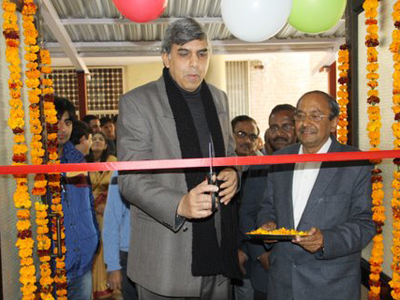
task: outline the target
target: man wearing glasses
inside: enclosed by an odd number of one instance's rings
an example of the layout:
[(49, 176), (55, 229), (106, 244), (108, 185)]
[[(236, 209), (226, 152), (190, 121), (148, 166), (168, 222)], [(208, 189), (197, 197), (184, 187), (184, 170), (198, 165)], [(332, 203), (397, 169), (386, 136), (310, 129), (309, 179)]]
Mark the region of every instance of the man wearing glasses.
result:
[(274, 107), (270, 114), (269, 121), (269, 127), (266, 132), (268, 147), (272, 152), (266, 154), (270, 155), (274, 152), (284, 148), (296, 142), (296, 137), (294, 127), (294, 121), (295, 107), (289, 104), (282, 104)]
[[(125, 173), (120, 175), (118, 181), (122, 195), (131, 203), (131, 235), (127, 267), (128, 275), (136, 284), (140, 300), (185, 299), (230, 300), (230, 289), (228, 278), (239, 277), (236, 243), (237, 234), (234, 203), (230, 201), (238, 189), (238, 173), (235, 168), (223, 167), (216, 172), (219, 185), (209, 184), (206, 178), (208, 169), (163, 170)], [(204, 81), (210, 61), (211, 49), (205, 29), (193, 19), (185, 18), (169, 23), (163, 39), (161, 54), (164, 65), (163, 74), (158, 80), (137, 88), (123, 95), (119, 103), (118, 134), (118, 159), (124, 161), (175, 159), (209, 157), (209, 149), (214, 147), (215, 157), (234, 156), (234, 143), (228, 117), (228, 100), (225, 93)], [(213, 209), (211, 192), (219, 195), (217, 211)]]
[(246, 115), (241, 115), (236, 117), (231, 121), (232, 129), (233, 130), (236, 147), (235, 151), (238, 156), (245, 156), (260, 155), (262, 154), (257, 152), (259, 129), (254, 119)]
[[(269, 263), (269, 252), (266, 250), (262, 241), (249, 240), (246, 236), (245, 233), (257, 228), (257, 216), (262, 198), (266, 188), (268, 172), (268, 166), (262, 165), (250, 166), (247, 173), (246, 180), (242, 179), (242, 189), (240, 193), (242, 201), (239, 212), (239, 228), (241, 236), (241, 247), (239, 251), (239, 262), (246, 261), (246, 266), (250, 265), (247, 269), (246, 276), (249, 276), (255, 295), (251, 298), (240, 297), (236, 299), (241, 300), (247, 299), (262, 300), (267, 299), (267, 287)], [(269, 156), (273, 152), (282, 149), (295, 143), (296, 139), (294, 128), (294, 119), (295, 107), (288, 104), (282, 104), (274, 107), (269, 116), (269, 129), (267, 130), (268, 136), (266, 143), (270, 151)]]
[[(267, 190), (263, 198), (258, 216), (258, 224), (268, 230), (284, 227), (309, 232), (308, 236), (297, 236), (290, 242), (267, 241), (272, 247), (270, 258), (270, 265), (268, 287), (268, 299), (360, 299), (360, 265), (361, 251), (376, 233), (372, 217), (370, 196), (371, 192), (370, 174), (371, 166), (366, 161), (344, 161), (342, 162), (314, 162), (272, 165), (268, 175)], [(295, 118), (295, 130), (300, 143), (283, 149), (275, 154), (308, 154), (357, 151), (356, 148), (339, 144), (333, 135), (336, 130), (339, 112), (338, 104), (332, 97), (322, 91), (312, 91), (303, 95), (297, 103)]]

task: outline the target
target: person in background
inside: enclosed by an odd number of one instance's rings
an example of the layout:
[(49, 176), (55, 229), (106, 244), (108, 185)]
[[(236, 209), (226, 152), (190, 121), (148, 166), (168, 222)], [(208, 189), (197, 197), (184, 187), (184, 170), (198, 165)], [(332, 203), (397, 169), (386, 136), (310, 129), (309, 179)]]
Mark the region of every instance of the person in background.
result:
[[(91, 182), (92, 184), (97, 222), (101, 232), (103, 229), (103, 215), (106, 204), (109, 184), (111, 179), (112, 171), (97, 171), (89, 173)], [(102, 243), (100, 243), (100, 248), (94, 259), (93, 268), (93, 294), (95, 299), (104, 299), (108, 298), (113, 294), (107, 284), (107, 273), (104, 261)], [(113, 162), (117, 160), (115, 156), (110, 155), (105, 137), (103, 133), (99, 132), (93, 135), (93, 142), (89, 153), (86, 158), (88, 162)]]
[[(360, 267), (361, 251), (368, 244), (375, 234), (375, 226), (372, 219), (371, 200), (371, 174), (372, 166), (366, 161), (310, 162), (272, 165), (268, 175), (267, 190), (263, 198), (258, 216), (258, 225), (267, 230), (283, 227), (308, 232), (308, 236), (297, 236), (290, 242), (271, 243), (270, 265), (268, 287), (268, 298), (276, 300), (296, 299), (303, 300), (313, 299), (328, 300), (342, 299), (353, 300), (360, 299), (361, 277)], [(313, 91), (305, 94), (298, 100), (295, 115), (295, 131), (300, 143), (282, 149), (275, 154), (298, 154), (337, 153), (359, 151), (355, 148), (340, 144), (333, 135), (337, 127), (339, 107), (336, 101), (327, 93), (320, 91)]]
[(273, 151), (273, 150), (269, 142), (270, 137), (269, 136), (270, 133), (269, 132), (268, 128), (267, 128), (264, 134), (264, 148), (262, 150), (263, 155), (272, 155)]
[[(257, 150), (259, 129), (255, 120), (247, 115), (240, 115), (231, 120), (231, 124), (236, 146), (235, 152), (239, 156), (245, 156), (262, 155), (262, 153)], [(250, 279), (252, 273), (251, 268), (252, 266), (250, 262), (247, 258), (249, 254), (247, 244), (242, 241), (246, 238), (239, 231), (238, 240), (238, 256), (239, 266), (243, 276), (242, 280), (233, 280), (232, 282), (235, 294), (235, 300), (253, 300), (254, 296), (254, 291)], [(240, 190), (234, 197), (233, 201), (236, 203), (238, 211), (240, 211), (243, 197), (243, 190)], [(243, 187), (247, 179), (248, 171), (248, 166), (243, 166), (243, 171), (241, 181)]]
[[(263, 151), (264, 149), (264, 141), (261, 136), (258, 136), (257, 146), (257, 150), (260, 151), (261, 154), (264, 155)], [(258, 131), (259, 132), (260, 132), (259, 128)]]
[(101, 129), (102, 133), (109, 139), (115, 142), (116, 138), (116, 135), (115, 126), (112, 119), (108, 117), (103, 117), (100, 119)]
[[(246, 233), (257, 228), (257, 215), (260, 208), (260, 204), (267, 186), (267, 179), (269, 166), (261, 165), (254, 165), (249, 168), (245, 182), (242, 185), (242, 204), (239, 211), (239, 230), (242, 238), (243, 249), (247, 249), (245, 258), (246, 262), (251, 265), (251, 273), (250, 277), (252, 285), (254, 289), (254, 300), (267, 300), (267, 287), (269, 263), (269, 252), (266, 250), (262, 241), (250, 240), (246, 237)], [(276, 150), (280, 149), (295, 143), (294, 118), (294, 107), (290, 105), (285, 104), (275, 106), (271, 112), (269, 119), (269, 129), (270, 133), (266, 143)]]
[(295, 107), (289, 104), (282, 104), (274, 107), (270, 114), (269, 119), (268, 138), (268, 142), (273, 152), (277, 151), (286, 147), (296, 142), (296, 136), (294, 128), (294, 121)]
[[(61, 194), (64, 217), (66, 252), (65, 266), (67, 273), (67, 290), (69, 299), (83, 300), (92, 299), (92, 267), (93, 259), (99, 244), (99, 233), (98, 226), (95, 215), (92, 191), (86, 172), (70, 173), (62, 173), (62, 182), (63, 188)], [(58, 153), (62, 164), (67, 163), (82, 163), (86, 162), (83, 154), (74, 147), (70, 140), (71, 134), (73, 130), (73, 123), (76, 119), (75, 107), (68, 99), (56, 97), (54, 102), (57, 113), (58, 123)]]
[[(220, 181), (219, 187), (206, 181), (208, 169), (198, 168), (187, 170), (167, 170), (140, 172), (125, 172), (119, 175), (118, 182), (122, 194), (131, 204), (131, 237), (128, 260), (128, 275), (136, 284), (140, 300), (181, 299), (186, 297), (196, 299), (230, 299), (231, 289), (228, 278), (240, 276), (237, 259), (237, 239), (235, 207), (231, 200), (237, 190), (240, 173), (233, 167), (224, 167), (217, 170), (216, 178)], [(152, 159), (176, 159), (202, 157), (209, 157), (209, 146), (213, 143), (216, 157), (234, 156), (234, 144), (229, 121), (228, 100), (226, 94), (203, 80), (207, 72), (211, 53), (210, 46), (205, 29), (193, 19), (185, 18), (173, 22), (167, 27), (162, 44), (163, 74), (158, 80), (139, 87), (122, 96), (119, 102), (118, 135), (118, 157), (120, 161), (132, 161)], [(218, 209), (213, 210), (211, 192), (220, 197), (216, 202)]]
[(111, 118), (110, 118), (106, 116), (100, 119), (100, 121), (101, 131), (106, 138), (106, 139), (110, 154), (114, 155), (115, 156), (117, 152), (116, 151), (116, 131), (115, 129), (116, 127), (113, 122)]
[(126, 300), (137, 300), (138, 298), (135, 284), (127, 276), (127, 264), (130, 236), (130, 205), (120, 194), (118, 186), (118, 173), (116, 170), (112, 176), (108, 191), (107, 202), (104, 214), (103, 240), (104, 254), (104, 260), (107, 266), (108, 278), (108, 283), (110, 288), (115, 291), (119, 290), (122, 291), (123, 299)]
[(92, 142), (92, 132), (88, 125), (84, 122), (83, 121), (75, 120), (73, 123), (73, 128), (70, 140), (77, 150), (78, 150), (84, 155), (88, 155), (89, 153)]
[(88, 124), (92, 131), (92, 133), (96, 133), (101, 131), (100, 123), (100, 119), (97, 116), (93, 115), (87, 115), (81, 120), (83, 121), (87, 124)]
[(251, 156), (256, 155), (258, 143), (259, 128), (258, 127), (255, 120), (250, 117), (246, 115), (240, 115), (231, 120), (231, 124), (233, 131), (234, 138), (236, 147), (234, 152), (239, 156)]

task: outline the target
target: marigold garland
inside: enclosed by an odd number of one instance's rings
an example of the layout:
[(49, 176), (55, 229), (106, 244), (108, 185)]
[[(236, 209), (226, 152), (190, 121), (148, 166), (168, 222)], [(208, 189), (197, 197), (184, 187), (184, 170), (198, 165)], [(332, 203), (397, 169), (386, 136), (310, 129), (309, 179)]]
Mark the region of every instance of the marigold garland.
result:
[[(32, 165), (41, 165), (43, 162), (44, 151), (42, 141), (42, 132), (43, 130), (40, 118), (40, 101), (41, 89), (39, 89), (41, 72), (38, 69), (38, 57), (39, 47), (36, 45), (38, 33), (34, 23), (34, 18), (37, 8), (33, 0), (24, 0), (24, 4), (22, 14), (24, 33), (24, 40), (26, 53), (25, 58), (27, 62), (26, 81), (26, 85), (29, 89), (28, 94), (30, 117), (30, 127), (32, 135), (31, 148)], [(37, 252), (40, 263), (40, 291), (41, 299), (55, 299), (52, 295), (53, 281), (51, 274), (50, 255), (51, 240), (48, 236), (48, 224), (47, 211), (48, 205), (42, 204), (40, 197), (35, 204), (37, 231)], [(44, 174), (36, 174), (34, 178), (34, 186), (31, 194), (39, 197), (46, 194), (47, 181)]]
[[(369, 87), (367, 103), (369, 104), (368, 110), (368, 120), (367, 129), (371, 147), (370, 150), (379, 150), (380, 140), (381, 117), (379, 103), (379, 93), (377, 89), (379, 76), (377, 72), (379, 68), (378, 59), (378, 53), (376, 48), (379, 44), (378, 28), (378, 12), (379, 0), (365, 0), (363, 4), (366, 19), (365, 23), (367, 33), (365, 37), (365, 44), (367, 47), (367, 58), (368, 62), (367, 67), (368, 72), (366, 76), (368, 80), (367, 85)], [(377, 233), (373, 240), (373, 247), (371, 252), (371, 256), (369, 261), (371, 266), (370, 270), (369, 281), (370, 290), (368, 296), (369, 299), (380, 299), (380, 274), (382, 270), (383, 256), (383, 241), (382, 230), (385, 220), (385, 210), (383, 204), (384, 195), (383, 188), (383, 179), (381, 175), (381, 171), (378, 167), (382, 160), (373, 160), (375, 167), (372, 172), (372, 201), (373, 221), (376, 223)]]
[[(22, 85), (21, 78), (21, 62), (19, 58), (19, 30), (17, 22), (16, 5), (8, 0), (3, 0), (2, 7), (4, 11), (3, 16), (3, 32), (6, 42), (6, 61), (9, 63), (10, 77), (8, 81), (9, 90), (11, 98), (9, 102), (11, 107), (10, 116), (8, 123), (14, 134), (14, 143), (12, 160), (14, 165), (19, 164), (26, 164), (27, 159), (26, 154), (28, 149), (27, 148), (24, 135), (25, 129), (23, 104), (21, 98), (21, 89)], [(32, 259), (34, 243), (32, 236), (30, 217), (31, 200), (28, 192), (27, 175), (18, 175), (14, 177), (16, 181), (16, 190), (13, 196), (14, 204), (17, 209), (17, 216), (18, 220), (16, 225), (18, 230), (16, 246), (18, 247), (21, 267), (19, 280), (22, 284), (21, 290), (22, 294), (22, 299), (35, 299), (36, 286), (35, 267)]]
[[(53, 83), (49, 76), (52, 70), (50, 66), (51, 62), (50, 54), (48, 50), (42, 49), (40, 50), (41, 72), (43, 74), (42, 83), (42, 94), (44, 101), (43, 105), (44, 109), (45, 120), (47, 125), (47, 148), (49, 155), (49, 159), (48, 164), (59, 164), (58, 155), (57, 133), (58, 129), (57, 124), (57, 115), (54, 104), (54, 94)], [(67, 299), (67, 280), (65, 266), (65, 254), (66, 250), (65, 243), (65, 229), (63, 223), (64, 218), (61, 201), (61, 177), (59, 173), (50, 173), (48, 179), (48, 184), (51, 195), (51, 210), (54, 215), (60, 216), (61, 232), (61, 238), (62, 250), (55, 249), (56, 251), (62, 251), (62, 258), (56, 257), (56, 267), (54, 281), (56, 285), (56, 291), (57, 299), (62, 300)], [(56, 227), (57, 217), (53, 217), (51, 221), (52, 225), (52, 239), (55, 246), (57, 243)]]
[(349, 53), (348, 46), (345, 44), (341, 46), (338, 54), (338, 61), (339, 65), (338, 67), (339, 75), (338, 84), (339, 82), (338, 98), (338, 102), (340, 110), (339, 114), (338, 129), (337, 131), (338, 135), (338, 141), (343, 144), (347, 144), (348, 138), (348, 128), (347, 130), (348, 122), (348, 117), (347, 106), (349, 102), (348, 87), (349, 78), (348, 80), (349, 60)]
[[(395, 299), (400, 299), (400, 159), (396, 158), (394, 161), (395, 166), (394, 177), (392, 184), (393, 189), (391, 202), (393, 217), (393, 247), (392, 245), (393, 261), (391, 267), (393, 271), (392, 279), (389, 284), (392, 288), (391, 296)], [(392, 128), (394, 139), (394, 150), (400, 150), (400, 57), (399, 53), (400, 47), (400, 2), (399, 0), (394, 3), (392, 17), (394, 23), (394, 27), (392, 35), (392, 42), (390, 46), (390, 50), (393, 54), (394, 69), (393, 76), (393, 94), (392, 99), (393, 103), (394, 121)]]

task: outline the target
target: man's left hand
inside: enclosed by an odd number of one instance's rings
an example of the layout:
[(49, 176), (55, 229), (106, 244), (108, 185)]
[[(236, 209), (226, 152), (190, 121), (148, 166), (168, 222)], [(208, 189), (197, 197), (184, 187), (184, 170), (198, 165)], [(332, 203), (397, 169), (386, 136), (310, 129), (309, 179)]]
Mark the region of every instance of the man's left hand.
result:
[(310, 253), (314, 253), (318, 251), (323, 248), (324, 244), (324, 238), (322, 233), (318, 228), (312, 227), (310, 231), (308, 236), (296, 236), (296, 239), (291, 242), (298, 244), (306, 250), (310, 252)]
[(223, 182), (220, 186), (220, 193), (219, 191), (220, 202), (224, 204), (228, 204), (235, 194), (237, 190), (238, 182), (238, 175), (236, 171), (232, 168), (225, 168), (218, 174), (217, 178), (219, 181), (223, 181)]

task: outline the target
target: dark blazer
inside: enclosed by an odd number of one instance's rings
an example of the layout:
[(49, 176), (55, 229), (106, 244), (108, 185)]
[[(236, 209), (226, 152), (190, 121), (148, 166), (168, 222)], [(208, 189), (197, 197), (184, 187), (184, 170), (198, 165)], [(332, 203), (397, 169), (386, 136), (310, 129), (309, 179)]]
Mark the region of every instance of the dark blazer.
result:
[(266, 252), (263, 242), (259, 240), (250, 239), (246, 236), (246, 232), (257, 229), (257, 216), (263, 196), (267, 186), (268, 165), (253, 165), (255, 166), (250, 166), (246, 173), (244, 171), (245, 181), (242, 177), (241, 203), (239, 211), (239, 229), (241, 240), (241, 248), (248, 257), (250, 266), (246, 271), (250, 273), (249, 275), (253, 288), (258, 291), (266, 293), (267, 291), (268, 273), (262, 266), (257, 258), (261, 255)]
[[(343, 300), (360, 299), (360, 264), (361, 250), (365, 247), (375, 234), (375, 227), (372, 220), (371, 201), (371, 167), (367, 161), (345, 161), (343, 162), (323, 162), (299, 224), (296, 230), (308, 230), (312, 227), (317, 227), (322, 231), (324, 238), (324, 251), (311, 254), (299, 246), (290, 242), (279, 242), (273, 246), (270, 257), (270, 264), (268, 290), (268, 299), (302, 299), (306, 300), (311, 299)], [(294, 228), (292, 197), (292, 187), (294, 164), (273, 165), (268, 176), (267, 193), (263, 199), (261, 209), (258, 216), (258, 226), (270, 221), (275, 221), (278, 227)], [(357, 149), (340, 144), (333, 139), (329, 152), (340, 152), (357, 151)], [(276, 154), (294, 154), (298, 153), (300, 145), (298, 144), (283, 149)]]

